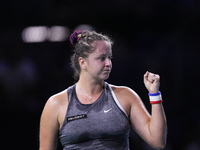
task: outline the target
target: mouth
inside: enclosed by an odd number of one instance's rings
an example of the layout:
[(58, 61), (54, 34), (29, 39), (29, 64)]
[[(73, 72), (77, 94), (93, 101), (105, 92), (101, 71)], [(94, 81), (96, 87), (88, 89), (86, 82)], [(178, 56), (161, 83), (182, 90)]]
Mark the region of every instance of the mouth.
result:
[(106, 74), (110, 74), (111, 70), (103, 70), (103, 73)]
[(110, 72), (112, 70), (108, 69), (110, 70), (102, 70), (105, 72)]

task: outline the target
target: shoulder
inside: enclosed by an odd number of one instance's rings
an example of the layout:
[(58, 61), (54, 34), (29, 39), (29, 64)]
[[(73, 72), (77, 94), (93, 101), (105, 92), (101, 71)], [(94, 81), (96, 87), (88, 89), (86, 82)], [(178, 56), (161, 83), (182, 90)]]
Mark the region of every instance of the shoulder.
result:
[(130, 88), (126, 86), (122, 86), (110, 85), (110, 86), (112, 89), (118, 100), (126, 112), (129, 117), (131, 110), (132, 109), (137, 108), (142, 106), (143, 104), (143, 103), (141, 99), (137, 93), (133, 90)]
[(44, 109), (54, 112), (58, 111), (61, 107), (66, 106), (67, 102), (68, 104), (68, 99), (67, 90), (68, 89), (64, 90), (58, 93), (51, 96), (47, 101), (45, 105)]
[(112, 89), (116, 95), (121, 97), (122, 96), (127, 99), (135, 99), (139, 98), (138, 94), (132, 89), (126, 86), (118, 86), (110, 84), (109, 85)]
[(66, 100), (67, 103), (67, 90), (65, 90), (52, 96), (48, 99), (45, 105), (41, 116), (40, 123), (40, 145), (41, 149), (45, 147), (45, 149), (51, 149), (55, 147), (56, 147), (56, 145), (57, 137), (60, 126), (61, 126), (60, 115), (65, 105), (64, 105)]

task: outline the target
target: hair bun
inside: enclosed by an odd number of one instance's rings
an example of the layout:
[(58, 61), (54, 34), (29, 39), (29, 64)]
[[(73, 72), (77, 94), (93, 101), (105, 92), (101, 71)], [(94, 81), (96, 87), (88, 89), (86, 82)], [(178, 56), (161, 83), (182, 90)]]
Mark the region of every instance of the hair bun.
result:
[(70, 36), (70, 42), (73, 46), (79, 41), (77, 41), (79, 37), (78, 36), (78, 35), (83, 33), (83, 31), (79, 30), (75, 30)]

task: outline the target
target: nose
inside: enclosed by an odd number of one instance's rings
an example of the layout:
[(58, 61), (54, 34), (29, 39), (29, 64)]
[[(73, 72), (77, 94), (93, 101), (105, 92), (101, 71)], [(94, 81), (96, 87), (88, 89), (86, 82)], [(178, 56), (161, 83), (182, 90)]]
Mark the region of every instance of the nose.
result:
[(111, 67), (112, 65), (111, 59), (107, 58), (106, 57), (105, 66), (107, 67)]

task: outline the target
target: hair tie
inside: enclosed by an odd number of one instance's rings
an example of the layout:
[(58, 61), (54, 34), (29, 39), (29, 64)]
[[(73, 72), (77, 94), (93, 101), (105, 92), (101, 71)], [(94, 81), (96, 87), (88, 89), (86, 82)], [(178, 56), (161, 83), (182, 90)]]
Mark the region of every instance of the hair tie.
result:
[(82, 35), (83, 34), (80, 34), (76, 37), (78, 37), (77, 41), (78, 43), (80, 39)]

